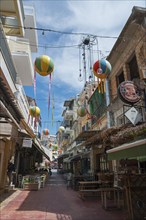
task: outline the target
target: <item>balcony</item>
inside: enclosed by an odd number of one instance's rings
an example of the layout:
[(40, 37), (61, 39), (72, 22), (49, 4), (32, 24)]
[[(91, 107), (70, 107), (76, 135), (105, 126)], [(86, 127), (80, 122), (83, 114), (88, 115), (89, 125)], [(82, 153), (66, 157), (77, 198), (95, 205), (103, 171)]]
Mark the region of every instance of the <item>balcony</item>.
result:
[(72, 120), (74, 115), (74, 111), (72, 110), (66, 110), (64, 114), (64, 119), (67, 120)]
[(18, 84), (16, 84), (17, 90), (18, 91), (14, 93), (18, 104), (19, 108), (20, 109), (23, 116), (26, 122), (27, 121), (28, 121), (29, 110), (29, 106), (24, 90), (22, 86)]
[(5, 36), (1, 23), (0, 24), (0, 33), (1, 37), (0, 42), (0, 49), (1, 47), (0, 58), (1, 62), (0, 63), (0, 68), (3, 74), (0, 76), (4, 76), (3, 77), (7, 82), (7, 83), (11, 89), (13, 93), (16, 91), (15, 83), (16, 81), (16, 77), (17, 75), (16, 70), (14, 66), (10, 51)]
[(25, 19), (24, 21), (25, 27), (31, 27), (31, 29), (25, 29), (25, 38), (29, 39), (30, 44), (31, 42), (30, 48), (31, 46), (31, 51), (33, 52), (37, 52), (38, 50), (38, 40), (36, 26), (36, 22), (34, 8), (29, 6), (24, 6), (25, 15)]
[(24, 11), (23, 7), (22, 0), (13, 0), (9, 1), (0, 1), (0, 15), (2, 22), (5, 34), (9, 36), (19, 36), (23, 37), (24, 35)]
[(68, 127), (66, 127), (65, 132), (65, 134), (70, 134), (75, 130), (73, 130)]
[(34, 74), (33, 63), (32, 65), (31, 49), (28, 40), (23, 38), (12, 37), (8, 37), (7, 41), (11, 52), (12, 58), (13, 61), (16, 69), (16, 71), (18, 75), (21, 80), (23, 86), (32, 86), (33, 84)]

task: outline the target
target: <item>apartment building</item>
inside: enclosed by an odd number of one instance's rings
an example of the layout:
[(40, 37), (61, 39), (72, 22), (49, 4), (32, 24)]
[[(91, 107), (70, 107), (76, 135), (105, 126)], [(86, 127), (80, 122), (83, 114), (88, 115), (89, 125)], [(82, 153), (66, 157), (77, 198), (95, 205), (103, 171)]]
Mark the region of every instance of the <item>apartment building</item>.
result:
[[(65, 159), (65, 162), (69, 163), (74, 160), (78, 160), (80, 164), (83, 157), (82, 153), (87, 151), (88, 159), (90, 162), (89, 171), (95, 174), (98, 172), (110, 172), (117, 171), (121, 166), (119, 160), (125, 160), (133, 158), (138, 169), (138, 164), (140, 165), (139, 172), (146, 169), (145, 164), (146, 146), (145, 137), (146, 121), (145, 114), (146, 92), (146, 77), (145, 73), (146, 65), (146, 41), (145, 43), (146, 35), (146, 25), (145, 8), (133, 7), (132, 12), (110, 53), (107, 59), (112, 66), (112, 71), (106, 80), (106, 92), (104, 93), (100, 91), (98, 85), (92, 87), (91, 83), (85, 86), (85, 87), (79, 96), (81, 103), (85, 103), (88, 113), (85, 117), (77, 117), (72, 123), (74, 126), (74, 134), (72, 138), (68, 137), (68, 144), (65, 144), (66, 154), (72, 145), (76, 151), (77, 156), (73, 159), (72, 157), (74, 153), (71, 154), (71, 158)], [(125, 103), (119, 93), (119, 85), (125, 81), (131, 81), (140, 93), (140, 99), (135, 103)], [(132, 117), (133, 107), (136, 114), (134, 121), (133, 121)], [(122, 149), (122, 144), (126, 144)]]
[[(37, 124), (37, 128), (32, 125), (31, 121), (28, 121), (30, 103), (27, 98), (23, 88), (24, 85), (32, 86), (34, 79), (34, 72), (31, 52), (37, 52), (37, 34), (35, 29), (36, 25), (34, 8), (30, 7), (24, 7), (21, 0), (12, 0), (10, 1), (1, 1), (0, 6), (0, 81), (0, 193), (4, 190), (7, 184), (7, 170), (8, 162), (11, 161), (15, 164), (15, 179), (17, 184), (17, 175), (23, 171), (25, 172), (34, 166), (35, 161), (42, 161), (42, 153), (45, 154), (44, 150), (39, 141), (36, 135), (39, 124)], [(23, 28), (30, 25), (33, 29), (30, 31)]]

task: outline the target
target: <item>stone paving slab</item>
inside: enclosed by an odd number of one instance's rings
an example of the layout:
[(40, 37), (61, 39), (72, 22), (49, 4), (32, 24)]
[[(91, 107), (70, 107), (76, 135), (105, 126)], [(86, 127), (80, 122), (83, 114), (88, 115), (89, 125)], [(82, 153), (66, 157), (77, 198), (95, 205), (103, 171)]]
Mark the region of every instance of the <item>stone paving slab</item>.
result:
[(1, 204), (0, 213), (0, 220), (126, 220), (127, 216), (125, 215), (125, 211), (120, 210), (116, 210), (106, 211), (101, 207), (101, 203), (100, 198), (88, 198), (83, 202), (79, 197), (78, 192), (71, 189), (67, 189), (67, 188), (61, 174), (53, 173), (49, 182), (44, 187), (37, 191), (32, 191), (18, 190)]

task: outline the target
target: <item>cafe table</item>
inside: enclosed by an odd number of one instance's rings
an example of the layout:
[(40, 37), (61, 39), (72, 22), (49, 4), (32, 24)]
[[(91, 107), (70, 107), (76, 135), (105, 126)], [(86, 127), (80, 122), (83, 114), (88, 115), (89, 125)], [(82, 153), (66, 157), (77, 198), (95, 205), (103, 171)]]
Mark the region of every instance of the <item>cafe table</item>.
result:
[(99, 182), (97, 181), (79, 181), (79, 194), (81, 199), (84, 199), (86, 195), (93, 195), (93, 192), (95, 196), (95, 192), (98, 192), (99, 184)]
[[(120, 206), (120, 195), (121, 191), (123, 194), (123, 190), (122, 188), (114, 187), (103, 187), (105, 188), (100, 188), (97, 190), (101, 192), (101, 198), (102, 206), (104, 209), (108, 209), (109, 205), (108, 204), (108, 198), (110, 194), (113, 194), (113, 207), (120, 208), (121, 204)], [(110, 201), (112, 201), (111, 198)], [(112, 206), (109, 207), (112, 208)]]

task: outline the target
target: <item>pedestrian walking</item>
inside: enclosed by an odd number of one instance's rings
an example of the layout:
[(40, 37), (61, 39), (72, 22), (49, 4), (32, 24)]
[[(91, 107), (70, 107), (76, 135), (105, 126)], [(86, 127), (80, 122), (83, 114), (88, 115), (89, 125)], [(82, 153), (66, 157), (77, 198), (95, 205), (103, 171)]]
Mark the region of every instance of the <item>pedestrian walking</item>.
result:
[(9, 179), (9, 183), (8, 184), (9, 186), (12, 185), (13, 181), (13, 177), (12, 179), (13, 175), (13, 172), (15, 172), (15, 166), (13, 162), (11, 161), (9, 161), (7, 171), (7, 175)]

